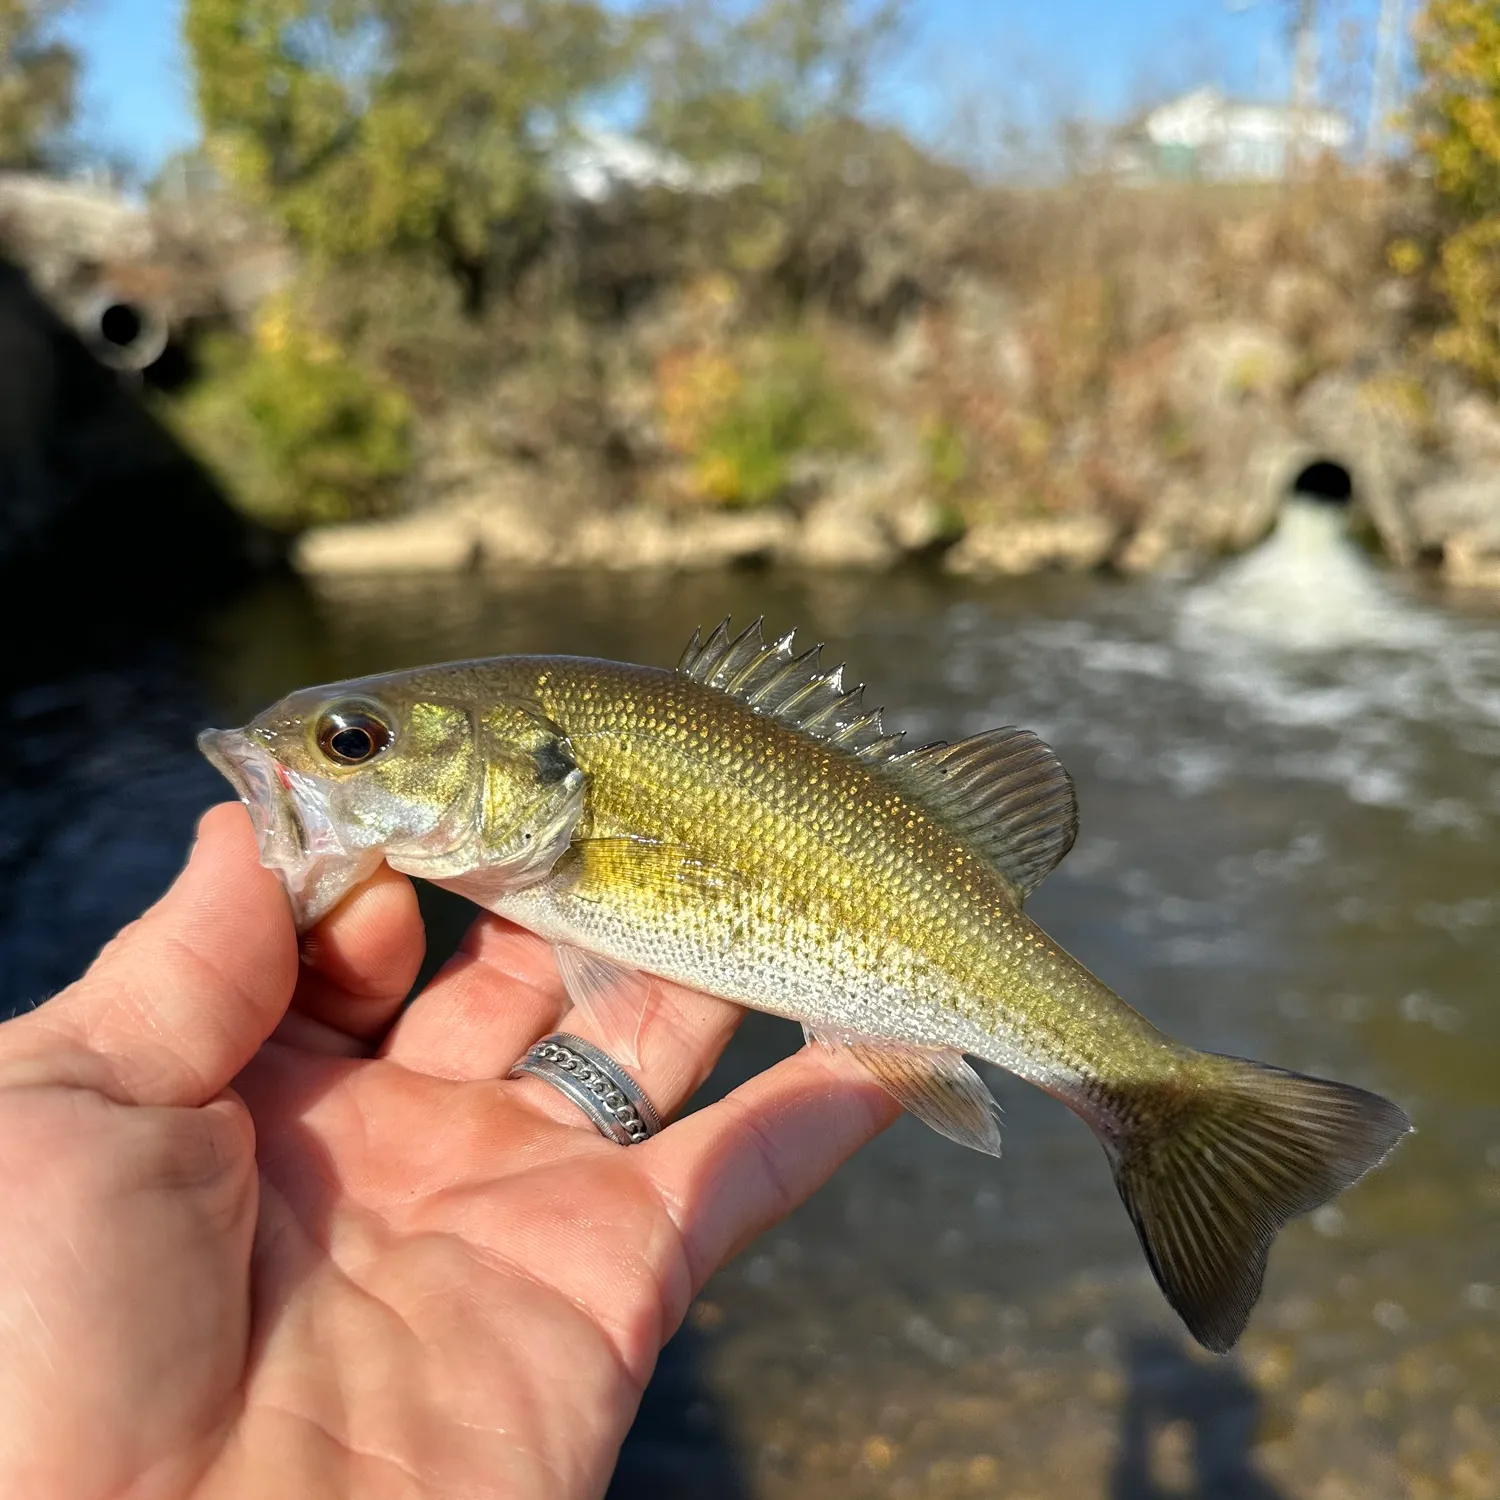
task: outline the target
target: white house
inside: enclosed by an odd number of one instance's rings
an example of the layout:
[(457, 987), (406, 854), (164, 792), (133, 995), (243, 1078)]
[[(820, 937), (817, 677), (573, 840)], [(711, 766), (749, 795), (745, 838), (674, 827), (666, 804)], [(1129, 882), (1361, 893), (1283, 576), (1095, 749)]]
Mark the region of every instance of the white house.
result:
[(1117, 139), (1113, 156), (1116, 173), (1135, 179), (1192, 178), (1207, 180), (1275, 180), (1285, 176), (1293, 162), (1347, 149), (1354, 135), (1349, 121), (1332, 110), (1232, 100), (1215, 86), (1205, 86), (1154, 108), (1127, 126)]
[(586, 124), (554, 155), (553, 172), (562, 195), (593, 203), (602, 203), (623, 190), (661, 187), (673, 192), (718, 195), (755, 180), (759, 173), (753, 161), (733, 160), (706, 167), (696, 166), (677, 155), (625, 134)]

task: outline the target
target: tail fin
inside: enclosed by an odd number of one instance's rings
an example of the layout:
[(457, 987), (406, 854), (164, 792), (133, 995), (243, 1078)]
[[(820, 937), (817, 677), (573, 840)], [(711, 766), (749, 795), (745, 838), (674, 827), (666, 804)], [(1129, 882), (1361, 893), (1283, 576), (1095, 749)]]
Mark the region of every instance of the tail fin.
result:
[(1211, 1351), (1226, 1352), (1236, 1343), (1260, 1294), (1269, 1247), (1277, 1232), (1292, 1217), (1315, 1209), (1380, 1162), (1411, 1126), (1404, 1112), (1388, 1100), (1361, 1089), (1235, 1058), (1203, 1055), (1204, 1072), (1195, 1078), (1131, 1090), (1113, 1124), (1100, 1129), (1118, 1187), (1160, 1288), (1195, 1338)]

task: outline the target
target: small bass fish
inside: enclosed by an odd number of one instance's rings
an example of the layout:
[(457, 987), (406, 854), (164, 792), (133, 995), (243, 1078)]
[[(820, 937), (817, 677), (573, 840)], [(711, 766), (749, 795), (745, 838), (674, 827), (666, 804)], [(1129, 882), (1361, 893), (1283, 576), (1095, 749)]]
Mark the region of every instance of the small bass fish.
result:
[(1072, 782), (1054, 753), (1028, 730), (1005, 728), (909, 750), (812, 651), (795, 654), (791, 634), (767, 645), (757, 624), (732, 639), (725, 623), (704, 640), (696, 633), (675, 671), (571, 657), (505, 657), (409, 670), (295, 692), (237, 731), (205, 731), (199, 744), (250, 807), (264, 863), (280, 872), (304, 929), (381, 863), (447, 887), (551, 940), (570, 998), (628, 1053), (648, 1017), (652, 974), (803, 1023), (809, 1040), (849, 1053), (915, 1116), (958, 1143), (998, 1155), (996, 1104), (964, 1054), (986, 1059), (1034, 1083), (1081, 1115), (1101, 1141), (1153, 1272), (1168, 1300), (1203, 1346), (1225, 1352), (1238, 1340), (1260, 1292), (1270, 1242), (1289, 1218), (1316, 1208), (1381, 1161), (1411, 1124), (1395, 1104), (1358, 1088), (1190, 1048), (1160, 1032), (1046, 936), (1023, 912), (1023, 901), (1072, 847), (1078, 819)]

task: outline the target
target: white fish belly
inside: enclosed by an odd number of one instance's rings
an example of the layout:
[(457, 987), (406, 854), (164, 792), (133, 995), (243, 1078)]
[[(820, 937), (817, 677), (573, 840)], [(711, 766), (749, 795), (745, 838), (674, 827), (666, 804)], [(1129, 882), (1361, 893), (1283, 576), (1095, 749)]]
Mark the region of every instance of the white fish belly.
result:
[(750, 1008), (817, 1026), (926, 1047), (958, 1048), (1027, 1076), (1036, 1076), (1036, 1062), (1024, 1058), (1015, 1046), (943, 1003), (946, 976), (935, 973), (907, 976), (863, 972), (851, 944), (842, 964), (837, 942), (815, 952), (786, 933), (767, 943), (733, 935), (727, 922), (723, 937), (682, 934), (663, 924), (637, 920), (602, 903), (580, 899), (543, 884), (494, 896), (484, 904), (491, 910), (553, 942), (567, 943), (597, 953), (626, 967), (665, 978)]

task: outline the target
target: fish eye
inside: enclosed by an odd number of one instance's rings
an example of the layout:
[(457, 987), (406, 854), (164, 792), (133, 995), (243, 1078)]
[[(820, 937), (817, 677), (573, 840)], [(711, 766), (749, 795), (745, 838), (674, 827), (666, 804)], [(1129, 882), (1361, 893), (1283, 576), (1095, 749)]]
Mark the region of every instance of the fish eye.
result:
[(335, 705), (323, 713), (316, 727), (316, 742), (325, 756), (340, 765), (359, 765), (374, 759), (392, 742), (392, 732), (389, 724), (366, 704)]

